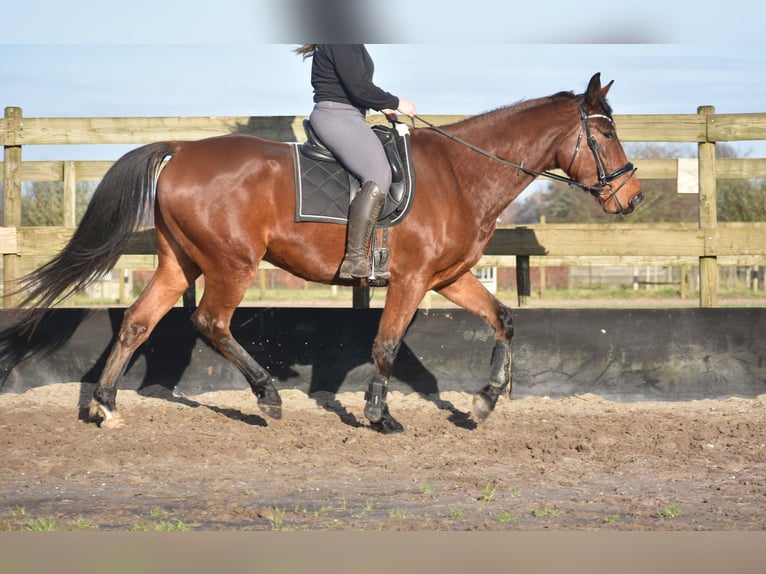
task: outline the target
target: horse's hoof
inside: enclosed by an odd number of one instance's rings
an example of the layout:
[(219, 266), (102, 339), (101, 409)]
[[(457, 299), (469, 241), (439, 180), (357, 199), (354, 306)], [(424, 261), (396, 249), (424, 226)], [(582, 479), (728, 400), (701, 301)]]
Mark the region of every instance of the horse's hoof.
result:
[(371, 420), (370, 428), (382, 434), (394, 434), (404, 432), (404, 428), (389, 412), (387, 406), (384, 406), (383, 412), (380, 420), (373, 422)]
[(270, 385), (263, 389), (263, 392), (257, 394), (258, 398), (257, 403), (262, 412), (271, 418), (276, 419), (281, 419), (282, 415), (282, 400), (277, 390), (271, 385)]
[(117, 413), (112, 413), (112, 416), (103, 420), (99, 425), (99, 428), (111, 430), (117, 429), (121, 428), (125, 426), (125, 422), (121, 415)]
[(384, 416), (384, 411), (385, 403), (374, 404), (370, 402), (366, 402), (364, 409), (364, 414), (367, 419), (372, 423), (379, 423), (383, 420)]
[(125, 426), (125, 422), (122, 416), (116, 411), (110, 411), (107, 407), (96, 401), (92, 400), (88, 407), (88, 417), (90, 421), (98, 424), (99, 428), (107, 429), (111, 430), (121, 428)]
[(473, 414), (477, 421), (484, 421), (493, 411), (497, 402), (497, 400), (502, 390), (489, 385), (475, 394), (473, 398)]
[(281, 419), (282, 415), (282, 408), (281, 404), (273, 404), (269, 402), (264, 399), (258, 399), (258, 405), (262, 412), (271, 418), (276, 420)]

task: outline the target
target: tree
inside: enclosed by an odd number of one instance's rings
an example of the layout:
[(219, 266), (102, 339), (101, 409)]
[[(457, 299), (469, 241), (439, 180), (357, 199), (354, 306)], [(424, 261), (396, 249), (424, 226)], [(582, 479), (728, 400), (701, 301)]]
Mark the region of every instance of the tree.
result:
[(745, 180), (722, 180), (718, 182), (717, 197), (717, 217), (720, 222), (745, 222), (766, 221), (766, 182), (755, 183)]
[[(34, 182), (29, 186), (24, 186), (22, 194), (22, 226), (62, 226), (64, 222), (63, 203), (63, 182)], [(76, 221), (80, 220), (84, 213), (95, 186), (93, 182), (76, 182)]]

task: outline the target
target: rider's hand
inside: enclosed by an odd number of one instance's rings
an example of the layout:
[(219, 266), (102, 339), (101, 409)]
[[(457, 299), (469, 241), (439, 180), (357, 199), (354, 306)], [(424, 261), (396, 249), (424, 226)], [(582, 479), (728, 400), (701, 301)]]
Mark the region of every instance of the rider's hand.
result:
[(388, 109), (384, 109), (380, 110), (380, 112), (385, 115), (388, 121), (394, 123), (398, 121), (398, 115), (396, 110)]
[(403, 114), (410, 117), (416, 116), (417, 112), (415, 104), (411, 101), (406, 99), (400, 98), (399, 101), (398, 111)]

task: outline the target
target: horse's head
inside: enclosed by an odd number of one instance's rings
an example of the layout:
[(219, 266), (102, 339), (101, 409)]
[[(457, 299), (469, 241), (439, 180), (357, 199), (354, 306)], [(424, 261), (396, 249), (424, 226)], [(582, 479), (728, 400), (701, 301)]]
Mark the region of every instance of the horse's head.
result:
[(605, 99), (613, 81), (602, 88), (599, 72), (591, 78), (586, 92), (577, 98), (580, 116), (577, 128), (571, 131), (571, 137), (562, 146), (562, 150), (574, 150), (568, 163), (563, 163), (568, 176), (580, 183), (586, 190), (593, 194), (605, 212), (616, 214), (629, 214), (643, 201), (642, 189), (638, 179), (634, 177), (636, 169), (628, 160), (616, 133), (610, 106)]

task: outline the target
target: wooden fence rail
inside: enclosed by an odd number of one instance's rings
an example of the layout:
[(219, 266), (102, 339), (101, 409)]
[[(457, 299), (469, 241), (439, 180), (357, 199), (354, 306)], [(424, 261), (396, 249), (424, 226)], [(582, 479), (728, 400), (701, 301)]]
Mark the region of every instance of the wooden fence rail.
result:
[[(636, 258), (646, 261), (654, 257), (695, 258), (700, 266), (700, 307), (713, 307), (717, 305), (718, 258), (736, 260), (746, 257), (766, 256), (766, 223), (718, 223), (716, 219), (716, 183), (718, 179), (747, 179), (766, 178), (766, 158), (715, 158), (716, 142), (766, 140), (766, 114), (715, 114), (713, 106), (701, 106), (696, 114), (646, 115), (616, 115), (615, 120), (622, 142), (643, 142), (696, 143), (698, 147), (697, 181), (700, 215), (698, 224), (613, 225), (553, 224), (498, 228), (485, 253), (486, 261), (508, 256), (561, 259), (580, 257), (615, 259)], [(74, 198), (77, 181), (100, 180), (113, 161), (22, 161), (22, 148), (30, 145), (140, 144), (169, 139), (194, 139), (237, 132), (253, 134), (280, 141), (303, 141), (302, 116), (106, 118), (24, 118), (19, 107), (7, 107), (0, 123), (0, 144), (5, 149), (2, 164), (4, 199), (4, 218), (0, 233), (0, 252), (3, 256), (3, 273), (6, 286), (21, 275), (23, 269), (37, 264), (60, 250), (71, 235), (75, 222)], [(60, 227), (21, 227), (21, 187), (22, 181), (60, 181), (64, 183), (64, 225)], [(122, 268), (154, 268), (154, 237), (150, 230), (136, 235), (129, 250), (118, 265)], [(676, 179), (679, 175), (679, 159), (633, 159), (642, 179)], [(460, 120), (466, 116), (425, 116), (435, 125), (445, 125)], [(17, 299), (4, 295), (4, 307), (16, 307)], [(372, 115), (371, 123), (386, 121), (379, 115)]]

